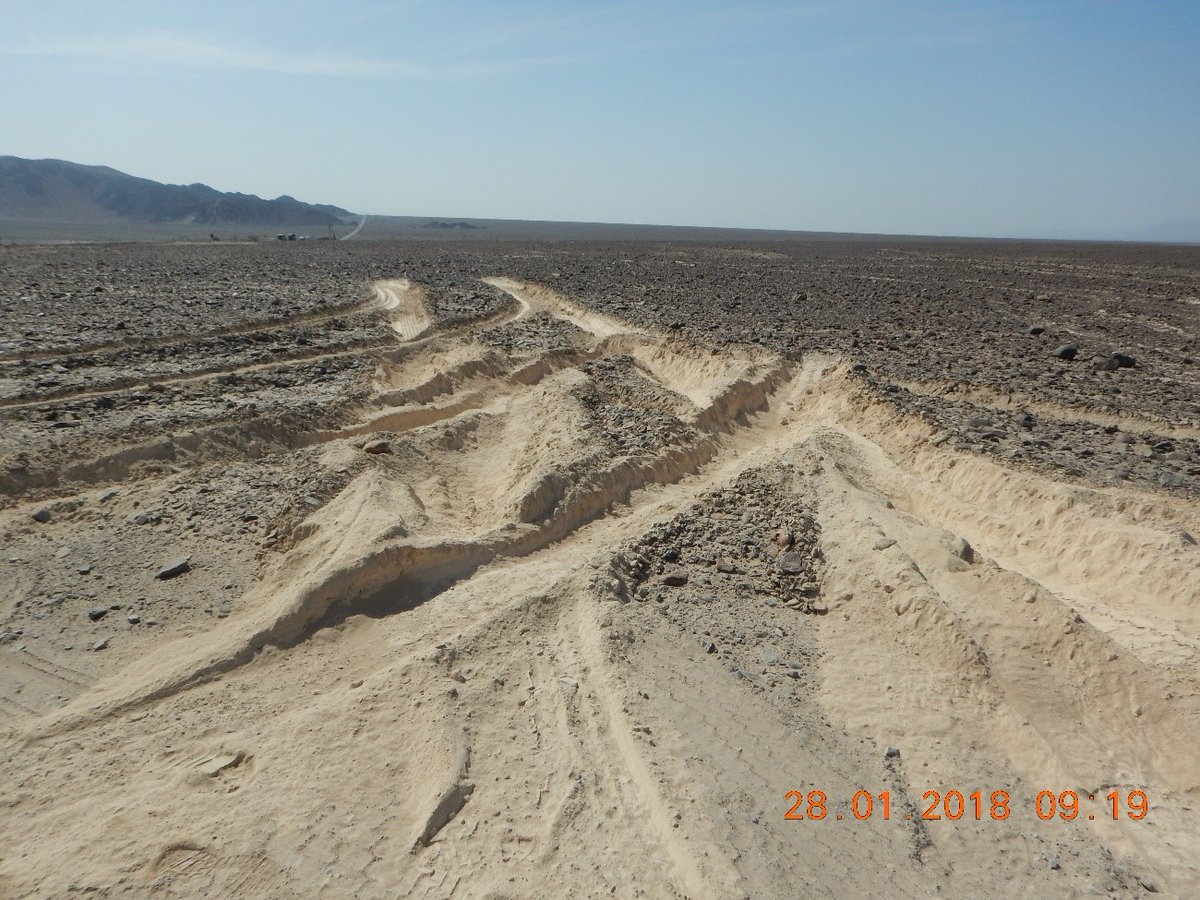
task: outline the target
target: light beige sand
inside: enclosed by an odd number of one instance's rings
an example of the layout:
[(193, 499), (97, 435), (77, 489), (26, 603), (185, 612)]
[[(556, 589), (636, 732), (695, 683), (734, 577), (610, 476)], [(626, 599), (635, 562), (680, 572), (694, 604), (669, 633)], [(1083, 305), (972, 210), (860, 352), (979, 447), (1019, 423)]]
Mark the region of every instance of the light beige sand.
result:
[[(58, 710), (6, 721), (1, 755), (0, 895), (65, 896), (72, 886), (138, 896), (1068, 896), (1157, 891), (1188, 897), (1200, 881), (1199, 549), (1179, 533), (1200, 534), (1200, 507), (1131, 490), (1080, 488), (939, 447), (932, 432), (868, 395), (843, 361), (814, 354), (798, 365), (757, 353), (691, 347), (596, 314), (545, 288), (494, 279), (518, 301), (491, 329), (543, 313), (579, 329), (578, 349), (547, 357), (500, 354), (479, 342), (483, 328), (437, 333), (411, 283), (381, 282), (377, 296), (406, 345), (379, 374), (377, 402), (356, 425), (307, 438), (335, 468), (371, 433), (412, 434), (426, 457), (387, 456), (309, 518), (291, 549), (266, 567), (228, 620), (146, 653)], [(739, 676), (640, 602), (625, 603), (610, 563), (620, 548), (745, 472), (766, 466), (802, 474), (818, 512), (827, 616), (794, 616), (816, 662), (815, 688), (781, 696)], [(646, 459), (613, 453), (580, 411), (586, 362), (629, 356), (649, 388), (672, 396), (696, 435)], [(1011, 793), (1008, 820), (919, 821), (926, 789)], [(1032, 804), (1041, 789), (1097, 796), (1076, 821), (1039, 821)], [(789, 789), (826, 791), (831, 815), (824, 821), (784, 821)], [(1145, 822), (1107, 819), (1105, 794), (1144, 790), (1152, 808)], [(857, 790), (891, 791), (892, 820), (854, 821), (847, 804)], [(952, 552), (962, 536), (975, 548), (971, 564)], [(749, 638), (773, 639), (747, 618)]]
[(407, 279), (377, 281), (373, 287), (382, 309), (388, 313), (394, 330), (403, 340), (411, 340), (417, 338), (429, 328), (431, 323), (422, 295), (422, 290)]

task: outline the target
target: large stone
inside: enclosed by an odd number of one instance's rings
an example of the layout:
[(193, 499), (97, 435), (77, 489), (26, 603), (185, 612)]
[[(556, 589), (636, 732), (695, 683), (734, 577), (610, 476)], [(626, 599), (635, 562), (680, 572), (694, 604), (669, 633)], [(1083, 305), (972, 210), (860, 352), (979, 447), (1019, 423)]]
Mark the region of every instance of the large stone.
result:
[(391, 452), (390, 443), (386, 440), (380, 439), (376, 439), (366, 443), (363, 447), (364, 451), (371, 454), (386, 454)]
[(785, 552), (779, 559), (778, 564), (779, 571), (783, 574), (790, 575), (795, 575), (803, 573), (807, 567), (805, 557), (799, 553), (794, 551)]
[(1069, 343), (1057, 347), (1051, 354), (1060, 359), (1070, 361), (1074, 359), (1079, 350), (1078, 344), (1073, 343)]
[(975, 559), (975, 553), (973, 548), (965, 538), (960, 538), (953, 543), (952, 552), (960, 559), (968, 563), (973, 563)]
[(162, 580), (173, 578), (186, 572), (190, 569), (189, 561), (191, 557), (181, 556), (168, 561), (156, 574), (156, 578)]

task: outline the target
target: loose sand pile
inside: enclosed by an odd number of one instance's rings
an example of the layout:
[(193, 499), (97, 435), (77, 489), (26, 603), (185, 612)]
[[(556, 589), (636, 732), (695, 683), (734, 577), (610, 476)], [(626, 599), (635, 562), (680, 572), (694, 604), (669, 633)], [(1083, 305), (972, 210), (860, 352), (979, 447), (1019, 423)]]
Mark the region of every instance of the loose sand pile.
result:
[[(28, 459), (5, 490), (0, 763), (0, 895), (64, 896), (73, 890), (116, 896), (1035, 896), (1191, 894), (1200, 880), (1200, 723), (1197, 682), (1200, 505), (1185, 496), (1071, 482), (956, 449), (930, 422), (883, 398), (847, 359), (815, 352), (794, 360), (730, 343), (719, 350), (589, 309), (543, 286), (496, 277), (508, 299), (472, 323), (435, 317), (420, 284), (385, 280), (357, 315), (383, 316), (394, 334), (383, 352), (370, 340), (353, 352), (378, 364), (367, 381), (321, 363), (329, 400), (280, 413), (258, 410), (162, 435), (96, 439), (93, 456), (56, 469), (51, 451)], [(187, 379), (253, 378), (274, 370), (254, 362)], [(161, 571), (173, 555), (189, 557), (182, 573)]]

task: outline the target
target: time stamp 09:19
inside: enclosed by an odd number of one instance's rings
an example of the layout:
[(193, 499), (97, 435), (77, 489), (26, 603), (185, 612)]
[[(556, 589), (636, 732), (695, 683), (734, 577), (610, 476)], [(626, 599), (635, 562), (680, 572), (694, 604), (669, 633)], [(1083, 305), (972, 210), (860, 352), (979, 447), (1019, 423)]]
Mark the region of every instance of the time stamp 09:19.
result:
[[(1150, 808), (1147, 796), (1142, 790), (1119, 791), (1113, 790), (1106, 794), (1079, 793), (1073, 790), (1054, 791), (1042, 790), (1032, 799), (1015, 803), (1005, 790), (963, 792), (958, 790), (939, 791), (931, 788), (922, 794), (921, 811), (917, 814), (910, 812), (895, 817), (907, 820), (946, 820), (1003, 821), (1008, 819), (1015, 808), (1030, 810), (1039, 820), (1123, 820), (1140, 821), (1146, 818)], [(826, 792), (815, 789), (804, 792), (792, 789), (784, 795), (790, 806), (784, 813), (784, 820), (799, 821), (893, 819), (890, 791), (873, 793), (864, 789), (855, 792), (849, 802), (847, 812), (830, 811)]]

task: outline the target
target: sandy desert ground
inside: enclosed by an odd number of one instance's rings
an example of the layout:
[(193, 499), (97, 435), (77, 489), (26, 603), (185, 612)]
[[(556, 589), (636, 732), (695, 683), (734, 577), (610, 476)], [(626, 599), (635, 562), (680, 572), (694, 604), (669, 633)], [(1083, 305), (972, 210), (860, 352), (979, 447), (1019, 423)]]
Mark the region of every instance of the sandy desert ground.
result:
[(24, 247), (0, 250), (0, 785), (0, 896), (582, 896), (1196, 896), (1200, 885), (1200, 249), (900, 242), (528, 244), (467, 242)]

